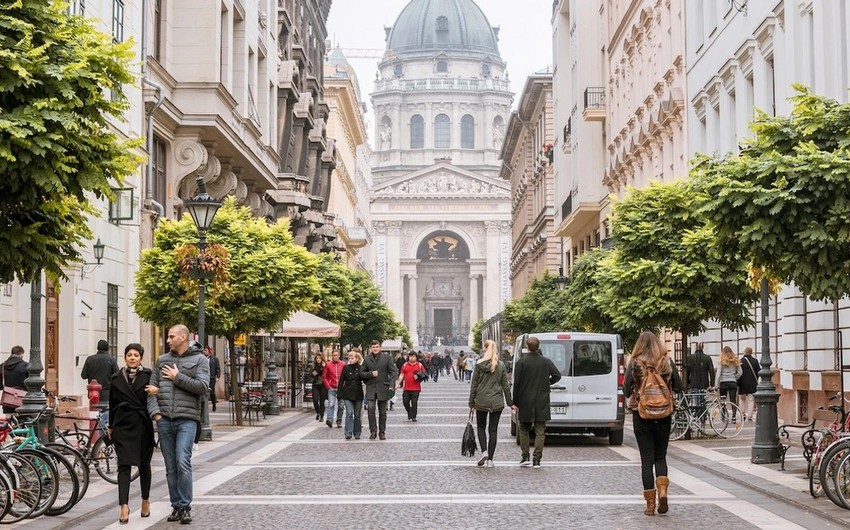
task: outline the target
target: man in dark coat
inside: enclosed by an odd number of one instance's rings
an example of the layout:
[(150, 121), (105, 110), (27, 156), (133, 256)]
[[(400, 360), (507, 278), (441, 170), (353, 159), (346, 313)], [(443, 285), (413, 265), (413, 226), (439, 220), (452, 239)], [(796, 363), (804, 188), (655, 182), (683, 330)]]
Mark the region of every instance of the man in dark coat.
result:
[(757, 374), (760, 370), (760, 365), (753, 355), (753, 351), (751, 347), (745, 347), (743, 356), (741, 359), (741, 364), (743, 372), (741, 377), (738, 381), (739, 393), (739, 405), (744, 415), (745, 421), (753, 422), (754, 406), (754, 394), (757, 390), (758, 378)]
[[(23, 360), (24, 351), (23, 347), (17, 345), (12, 348), (10, 356), (3, 364), (3, 386), (12, 387), (25, 390), (24, 382), (28, 375), (28, 363)], [(11, 413), (15, 411), (15, 407), (9, 407), (3, 406), (3, 413)]]
[(117, 364), (108, 351), (110, 346), (107, 341), (102, 339), (98, 342), (96, 354), (87, 358), (82, 369), (81, 376), (83, 379), (88, 381), (97, 380), (102, 387), (100, 394), (100, 404), (104, 407), (108, 407), (109, 401), (109, 394), (113, 375), (118, 372)]
[[(381, 352), (381, 343), (374, 339), (370, 346), (370, 353), (365, 357), (361, 371), (361, 377), (366, 384), (366, 393), (368, 417), (370, 432), (370, 439), (374, 441), (379, 435), (381, 440), (386, 440), (387, 403), (390, 398), (391, 387), (393, 394), (397, 386), (396, 380), (398, 376), (398, 371), (389, 354)], [(377, 406), (379, 418), (376, 423), (375, 411)]]
[[(701, 342), (697, 344), (695, 352), (689, 356), (686, 361), (686, 384), (689, 391), (702, 390), (713, 387), (715, 383), (715, 371), (713, 362), (709, 356), (705, 354), (703, 350), (704, 344)], [(705, 397), (701, 395), (694, 398), (693, 404), (700, 413), (705, 404)]]
[(539, 339), (531, 336), (526, 343), (529, 353), (514, 365), (513, 409), (516, 413), (519, 427), (519, 436), (522, 453), (520, 465), (524, 467), (531, 465), (529, 458), (529, 432), (533, 427), (535, 434), (533, 460), (533, 468), (540, 468), (545, 436), (545, 422), (550, 419), (550, 386), (561, 379), (561, 373), (550, 359), (543, 356), (539, 350)]
[(212, 411), (215, 412), (217, 403), (215, 386), (221, 374), (220, 363), (218, 359), (213, 352), (212, 348), (208, 346), (204, 348), (204, 355), (209, 359), (210, 373), (210, 382), (209, 401), (212, 407)]

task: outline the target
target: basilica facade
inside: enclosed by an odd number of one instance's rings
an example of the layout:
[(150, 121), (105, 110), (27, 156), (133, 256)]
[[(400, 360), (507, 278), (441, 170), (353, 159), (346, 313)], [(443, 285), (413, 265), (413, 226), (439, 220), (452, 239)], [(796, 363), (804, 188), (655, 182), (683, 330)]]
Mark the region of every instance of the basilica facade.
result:
[(499, 178), (501, 163), (499, 158), (513, 96), (498, 46), (498, 28), (493, 27), (473, 0), (411, 0), (391, 27), (386, 29), (386, 49), (372, 95), (375, 125), (371, 214), (374, 237), (375, 278), (397, 318), (407, 325), (418, 347), (466, 346), (474, 322), (498, 313), (510, 297), (511, 210), (510, 183)]

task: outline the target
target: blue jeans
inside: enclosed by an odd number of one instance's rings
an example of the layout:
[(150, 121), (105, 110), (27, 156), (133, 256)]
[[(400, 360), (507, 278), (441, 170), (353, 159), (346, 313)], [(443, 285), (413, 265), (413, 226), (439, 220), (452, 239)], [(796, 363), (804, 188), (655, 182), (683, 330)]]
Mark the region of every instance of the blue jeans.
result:
[(335, 388), (328, 389), (327, 421), (333, 422), (335, 415), (337, 423), (341, 423), (343, 415), (343, 404), (342, 400), (338, 399), (337, 392), (339, 391)]
[(193, 420), (181, 418), (173, 419), (162, 417), (157, 423), (159, 438), (159, 444), (165, 464), (168, 489), (172, 508), (177, 509), (191, 509), (193, 490), (192, 461), (191, 461), (193, 446), (197, 428), (197, 423)]
[(344, 400), (346, 410), (344, 432), (346, 438), (350, 438), (352, 436), (359, 439), (362, 431), (362, 401), (360, 400), (356, 401)]

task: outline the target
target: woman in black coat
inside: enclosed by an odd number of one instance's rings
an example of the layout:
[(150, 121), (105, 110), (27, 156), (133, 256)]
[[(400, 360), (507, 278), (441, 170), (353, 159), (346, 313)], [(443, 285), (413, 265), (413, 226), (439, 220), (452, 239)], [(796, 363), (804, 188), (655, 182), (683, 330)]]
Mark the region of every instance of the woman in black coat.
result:
[(362, 405), (364, 397), (363, 385), (360, 373), (363, 357), (357, 348), (348, 353), (349, 362), (343, 369), (338, 382), (338, 398), (344, 401), (346, 410), (344, 435), (347, 441), (353, 437), (359, 440), (361, 436), (362, 426)]
[(144, 350), (140, 344), (132, 343), (125, 348), (124, 357), (126, 366), (113, 376), (109, 404), (110, 408), (108, 435), (114, 445), (117, 455), (120, 514), (119, 522), (123, 524), (129, 522), (129, 488), (131, 477), (131, 466), (138, 466), (142, 500), (141, 516), (147, 518), (150, 514), (151, 460), (154, 448), (154, 432), (147, 405), (148, 396), (147, 391), (152, 371), (141, 366)]
[(314, 364), (311, 372), (312, 380), (312, 396), (314, 409), (316, 413), (316, 420), (321, 421), (324, 416), (325, 410), (325, 401), (327, 400), (328, 394), (323, 382), (323, 373), (325, 362), (322, 354), (318, 353), (314, 356)]

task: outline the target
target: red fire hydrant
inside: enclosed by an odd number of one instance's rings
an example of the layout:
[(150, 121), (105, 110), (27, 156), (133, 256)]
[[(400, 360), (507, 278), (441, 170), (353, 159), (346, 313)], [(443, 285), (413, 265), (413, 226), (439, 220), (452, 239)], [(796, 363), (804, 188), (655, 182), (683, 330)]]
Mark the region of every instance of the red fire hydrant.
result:
[(88, 397), (89, 401), (89, 409), (93, 411), (98, 410), (98, 405), (100, 401), (100, 391), (102, 390), (102, 386), (96, 379), (92, 379), (87, 386)]

